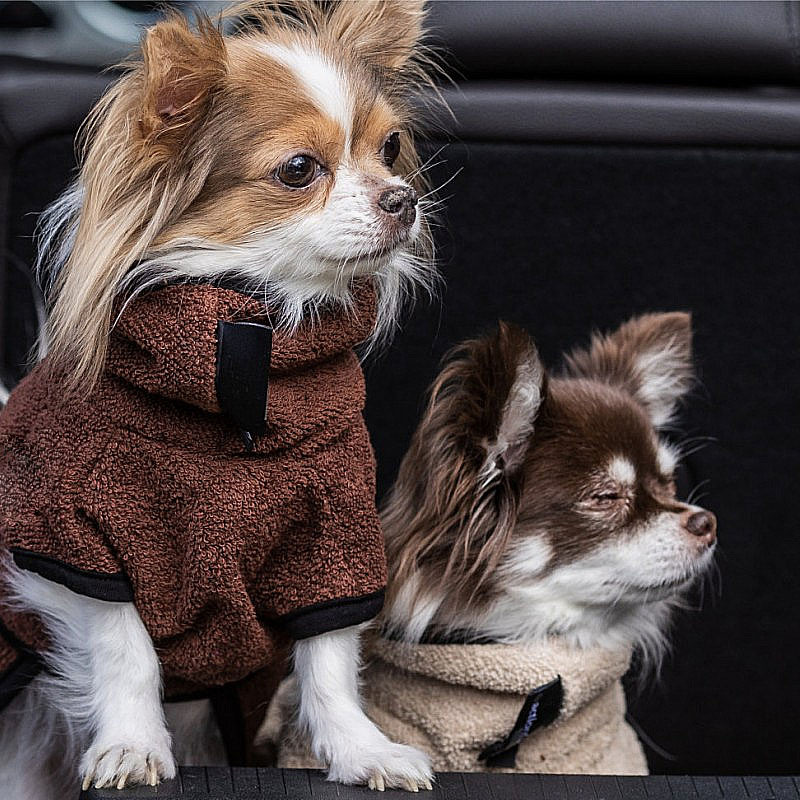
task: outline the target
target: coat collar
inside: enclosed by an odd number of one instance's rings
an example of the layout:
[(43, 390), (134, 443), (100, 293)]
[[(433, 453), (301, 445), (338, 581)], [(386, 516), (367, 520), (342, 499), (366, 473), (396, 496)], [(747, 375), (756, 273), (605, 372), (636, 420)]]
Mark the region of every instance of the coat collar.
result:
[(415, 644), (378, 637), (371, 642), (372, 654), (399, 669), (456, 686), (465, 686), (485, 691), (526, 695), (532, 687), (544, 684), (562, 674), (568, 683), (610, 683), (620, 678), (627, 670), (631, 657), (631, 649), (627, 647), (612, 651), (597, 647), (578, 649), (555, 636), (538, 642), (511, 644), (494, 643), (468, 644)]
[[(221, 411), (216, 385), (219, 322), (250, 322), (270, 327), (270, 313), (262, 301), (239, 291), (206, 284), (181, 284), (165, 286), (137, 297), (125, 306), (112, 332), (107, 368), (110, 373), (150, 393), (190, 404), (216, 414)], [(279, 330), (273, 331), (269, 373), (263, 379), (299, 374), (348, 351), (367, 338), (374, 326), (376, 314), (375, 292), (370, 282), (361, 282), (354, 287), (354, 302), (351, 308), (328, 309), (315, 318), (306, 320), (292, 333)]]

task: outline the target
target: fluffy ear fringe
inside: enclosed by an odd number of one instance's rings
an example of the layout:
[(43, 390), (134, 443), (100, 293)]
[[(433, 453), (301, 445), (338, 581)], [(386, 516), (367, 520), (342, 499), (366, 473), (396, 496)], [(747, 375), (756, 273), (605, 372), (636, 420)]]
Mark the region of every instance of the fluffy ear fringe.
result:
[(221, 85), (226, 73), (225, 45), (222, 34), (207, 17), (198, 16), (196, 33), (191, 30), (186, 19), (178, 14), (173, 14), (147, 31), (142, 47), (144, 66), (144, 87), (140, 123), (141, 135), (146, 139), (156, 137), (160, 139), (184, 136), (202, 120), (215, 90)]
[[(493, 402), (505, 397), (500, 413), (492, 423), (496, 428), (494, 435), (487, 438), (486, 457), (481, 473), (483, 481), (490, 481), (493, 474), (499, 471), (510, 473), (516, 472), (522, 465), (543, 397), (545, 386), (545, 372), (534, 344), (523, 330), (502, 322), (496, 337), (491, 341), (487, 361), (495, 361), (496, 376), (502, 376), (496, 387), (487, 397), (487, 408), (496, 413)], [(509, 386), (505, 386), (509, 378), (513, 381)]]
[(445, 366), (431, 388), (429, 404), (405, 458), (383, 514), (391, 576), (388, 605), (397, 591), (422, 567), (436, 564), (432, 571), (450, 585), (456, 584), (473, 599), (501, 560), (516, 523), (522, 480), (522, 467), (545, 389), (545, 373), (533, 343), (523, 330), (501, 322), (496, 335), (463, 343), (448, 355)]
[(411, 58), (423, 35), (423, 22), (425, 14), (424, 0), (380, 0), (366, 3), (342, 2), (335, 3), (329, 20), (330, 32), (338, 40), (358, 54), (366, 62), (376, 68), (393, 70), (404, 68)]
[(693, 385), (691, 314), (683, 312), (647, 314), (631, 319), (614, 332), (607, 335), (594, 334), (588, 349), (577, 349), (566, 358), (567, 373), (573, 377), (583, 377), (600, 380), (628, 391), (645, 408), (655, 428), (666, 428), (673, 420), (681, 400)]

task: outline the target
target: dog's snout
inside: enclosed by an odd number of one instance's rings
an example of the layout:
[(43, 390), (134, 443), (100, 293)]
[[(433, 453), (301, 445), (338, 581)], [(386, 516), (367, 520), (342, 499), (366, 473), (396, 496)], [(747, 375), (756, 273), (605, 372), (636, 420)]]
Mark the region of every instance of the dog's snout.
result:
[(687, 531), (709, 545), (715, 541), (716, 537), (716, 519), (714, 514), (704, 510), (691, 513), (686, 520), (684, 524)]
[(418, 196), (415, 190), (411, 187), (393, 187), (380, 194), (377, 202), (379, 207), (387, 213), (398, 218), (403, 224), (410, 225), (416, 220), (416, 208), (418, 200)]

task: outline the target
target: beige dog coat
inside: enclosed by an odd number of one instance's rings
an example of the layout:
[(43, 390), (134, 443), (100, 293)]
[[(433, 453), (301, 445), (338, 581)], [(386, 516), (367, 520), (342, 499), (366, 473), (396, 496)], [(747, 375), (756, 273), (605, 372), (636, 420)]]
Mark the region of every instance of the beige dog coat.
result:
[[(555, 639), (531, 645), (475, 644), (407, 644), (378, 638), (372, 645), (369, 664), (363, 676), (367, 713), (391, 739), (421, 748), (431, 756), (435, 771), (481, 771), (488, 768), (477, 756), (488, 746), (505, 738), (514, 727), (529, 692), (561, 676), (564, 702), (555, 722), (532, 731), (518, 746), (515, 769), (520, 772), (647, 775), (647, 765), (641, 745), (625, 718), (626, 707), (621, 678), (628, 668), (631, 652), (594, 649), (576, 650)], [(311, 767), (319, 765), (286, 722), (278, 761), (280, 767)], [(282, 719), (288, 719), (288, 700), (283, 700)]]

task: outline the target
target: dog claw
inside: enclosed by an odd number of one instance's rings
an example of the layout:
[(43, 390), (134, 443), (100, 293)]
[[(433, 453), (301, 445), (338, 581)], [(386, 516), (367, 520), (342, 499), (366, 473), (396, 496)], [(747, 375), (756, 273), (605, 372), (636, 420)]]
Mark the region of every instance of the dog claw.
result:
[(345, 784), (367, 786), (370, 790), (382, 792), (389, 788), (418, 793), (424, 786), (430, 788), (430, 782), (433, 778), (430, 761), (426, 754), (410, 746), (392, 742), (381, 735), (373, 742), (365, 741), (359, 749), (354, 748), (344, 752), (351, 760), (331, 758), (329, 765), (328, 779)]
[(156, 786), (162, 778), (173, 778), (176, 771), (167, 744), (160, 753), (157, 749), (150, 750), (134, 745), (116, 745), (109, 748), (93, 748), (84, 756), (82, 767), (83, 774), (82, 789), (84, 792), (93, 786), (99, 789), (110, 787), (121, 790), (131, 786), (140, 785)]
[(431, 791), (434, 789), (430, 780), (426, 780), (424, 783), (424, 788), (427, 790)]
[(371, 775), (368, 782), (368, 787), (373, 790), (381, 792), (385, 791), (385, 785), (383, 776), (379, 773), (374, 773), (376, 774)]

